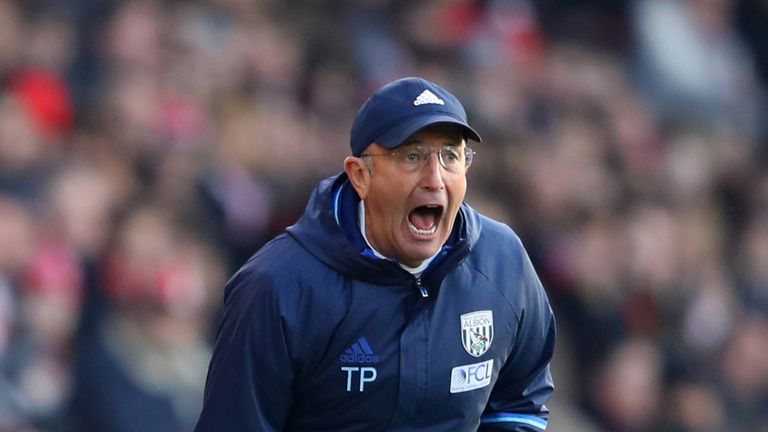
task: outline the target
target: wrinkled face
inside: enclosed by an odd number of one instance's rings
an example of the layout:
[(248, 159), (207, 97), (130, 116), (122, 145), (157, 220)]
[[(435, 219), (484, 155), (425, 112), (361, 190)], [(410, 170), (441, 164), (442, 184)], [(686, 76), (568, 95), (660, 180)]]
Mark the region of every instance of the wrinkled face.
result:
[[(413, 135), (398, 148), (395, 157), (392, 151), (373, 143), (365, 150), (361, 158), (349, 157), (345, 160), (345, 169), (353, 185), (365, 203), (366, 219), (366, 235), (372, 246), (384, 255), (412, 267), (416, 267), (425, 259), (435, 255), (450, 236), (457, 214), (466, 192), (466, 171), (463, 160), (458, 168), (451, 171), (441, 165), (437, 150), (447, 146), (455, 150), (455, 154), (462, 155), (466, 144), (460, 127), (452, 125), (437, 125), (425, 128)], [(421, 163), (407, 162), (420, 154), (424, 156)], [(444, 162), (453, 152), (443, 151)]]

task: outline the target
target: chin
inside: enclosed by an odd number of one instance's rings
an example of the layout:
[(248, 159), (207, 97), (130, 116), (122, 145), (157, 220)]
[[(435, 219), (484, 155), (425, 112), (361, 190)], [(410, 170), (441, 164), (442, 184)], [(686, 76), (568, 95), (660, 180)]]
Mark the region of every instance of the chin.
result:
[(411, 254), (409, 254), (409, 261), (416, 262), (420, 263), (425, 260), (432, 257), (438, 253), (443, 243), (439, 243), (441, 244), (432, 247), (426, 248), (420, 248), (413, 250)]

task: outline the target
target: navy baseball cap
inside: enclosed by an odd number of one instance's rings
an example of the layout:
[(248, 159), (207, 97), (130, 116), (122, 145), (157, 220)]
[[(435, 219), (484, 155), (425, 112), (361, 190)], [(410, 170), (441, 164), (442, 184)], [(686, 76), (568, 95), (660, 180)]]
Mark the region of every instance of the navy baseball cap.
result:
[(358, 111), (351, 129), (350, 144), (353, 156), (360, 156), (365, 148), (373, 142), (390, 149), (396, 148), (412, 135), (427, 126), (439, 123), (457, 124), (464, 129), (466, 138), (481, 142), (481, 138), (477, 132), (469, 126), (464, 108), (456, 97), (436, 84), (418, 77), (409, 77), (397, 80), (383, 86), (366, 101)]

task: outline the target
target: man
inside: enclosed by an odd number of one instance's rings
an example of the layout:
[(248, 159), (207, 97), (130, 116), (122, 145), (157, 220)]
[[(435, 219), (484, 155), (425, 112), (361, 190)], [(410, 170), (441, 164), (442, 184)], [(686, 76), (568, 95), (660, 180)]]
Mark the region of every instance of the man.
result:
[(445, 89), (420, 78), (404, 78), (382, 87), (359, 109), (351, 131), (351, 155), (344, 160), (344, 172), (322, 182), (314, 192), (301, 219), (255, 254), (226, 285), (222, 318), (211, 363), (197, 431), (467, 431), (482, 430), (537, 431), (546, 429), (548, 412), (544, 405), (554, 391), (549, 369), (555, 341), (554, 320), (546, 295), (517, 236), (506, 226), (482, 216), (464, 203), (466, 174), (475, 153), (467, 147), (467, 138), (479, 142), (481, 137), (468, 125), (463, 105)]

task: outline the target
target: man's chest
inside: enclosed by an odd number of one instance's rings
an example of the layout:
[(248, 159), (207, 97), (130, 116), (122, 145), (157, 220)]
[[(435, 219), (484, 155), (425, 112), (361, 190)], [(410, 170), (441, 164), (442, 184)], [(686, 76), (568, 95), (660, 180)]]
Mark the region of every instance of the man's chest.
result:
[(480, 287), (472, 290), (454, 286), (447, 280), (436, 297), (427, 298), (415, 297), (406, 291), (380, 293), (381, 287), (358, 286), (350, 297), (347, 315), (338, 323), (319, 363), (297, 381), (295, 389), (296, 403), (292, 411), (298, 430), (302, 420), (337, 422), (340, 418), (354, 430), (381, 430), (380, 424), (411, 424), (424, 416), (449, 419), (454, 417), (470, 423), (478, 419), (509, 352), (516, 333), (514, 311), (490, 291)]

